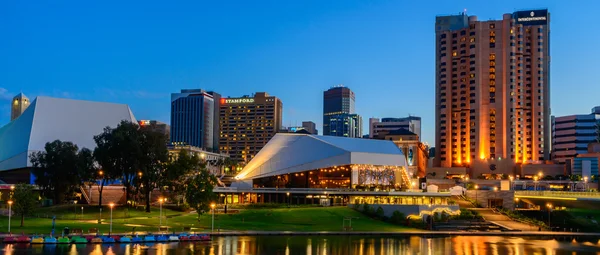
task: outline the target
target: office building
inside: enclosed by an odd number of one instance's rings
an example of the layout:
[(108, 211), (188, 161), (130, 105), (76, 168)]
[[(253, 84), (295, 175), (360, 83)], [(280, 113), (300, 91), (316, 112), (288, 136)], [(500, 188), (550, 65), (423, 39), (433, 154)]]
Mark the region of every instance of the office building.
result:
[(242, 162), (247, 162), (251, 160), (274, 135), (282, 129), (282, 103), (280, 99), (274, 96), (271, 96), (264, 92), (257, 92), (253, 97), (245, 96), (238, 98), (220, 98), (220, 137), (219, 146), (222, 153), (229, 154), (232, 159)]
[(324, 91), (323, 116), (323, 135), (331, 135), (330, 132), (331, 128), (329, 127), (330, 121), (331, 116), (335, 115), (344, 114), (355, 114), (355, 94), (349, 88), (339, 85), (328, 90)]
[(213, 95), (201, 89), (182, 89), (180, 93), (171, 93), (171, 143), (182, 145), (189, 145), (207, 150), (216, 150), (214, 142), (214, 122), (218, 120), (218, 116), (215, 116), (215, 108), (216, 106)]
[(24, 95), (23, 93), (20, 93), (14, 97), (11, 102), (11, 121), (12, 121), (17, 118), (27, 109), (30, 104), (29, 98)]
[(155, 120), (140, 120), (139, 119), (138, 124), (142, 127), (148, 128), (155, 132), (160, 132), (158, 133), (164, 134), (167, 139), (170, 140), (170, 126), (166, 123)]
[(311, 134), (318, 135), (318, 131), (314, 122), (310, 121), (303, 121), (302, 123), (302, 127), (309, 133)]
[(550, 16), (547, 10), (527, 10), (503, 15), (502, 20), (491, 20), (479, 21), (476, 16), (468, 16), (464, 13), (450, 16), (438, 16), (435, 23), (436, 43), (436, 147), (439, 152), (435, 158), (434, 167), (466, 167), (475, 175), (486, 173), (510, 174), (516, 164), (528, 164), (537, 163), (550, 158), (551, 135), (550, 110), (550, 52), (549, 48)]
[(389, 131), (401, 129), (405, 129), (411, 132), (416, 134), (420, 139), (421, 135), (421, 117), (413, 116), (402, 118), (382, 118), (381, 120), (378, 118), (369, 118), (369, 137), (373, 138), (379, 135), (380, 132), (385, 131)]
[(362, 138), (362, 117), (357, 114), (337, 114), (328, 116), (329, 118), (329, 122), (327, 126), (326, 125), (327, 129), (323, 130), (324, 134), (326, 132), (331, 136), (335, 136), (355, 138)]
[(106, 127), (116, 128), (120, 121), (137, 122), (128, 105), (111, 103), (77, 100), (39, 96), (27, 108), (20, 117), (0, 128), (0, 178), (5, 182), (13, 184), (18, 183), (29, 183), (33, 184), (34, 180), (30, 172), (32, 165), (30, 159), (30, 155), (35, 152), (44, 151), (46, 143), (58, 140), (71, 142), (80, 148), (87, 148), (93, 151), (97, 147), (93, 137), (103, 132)]
[(552, 154), (554, 161), (562, 164), (580, 154), (588, 153), (588, 144), (597, 142), (599, 136), (598, 131), (598, 125), (600, 122), (600, 106), (598, 106), (593, 108), (590, 114), (574, 115), (555, 117), (552, 118), (552, 129), (553, 135), (552, 144)]

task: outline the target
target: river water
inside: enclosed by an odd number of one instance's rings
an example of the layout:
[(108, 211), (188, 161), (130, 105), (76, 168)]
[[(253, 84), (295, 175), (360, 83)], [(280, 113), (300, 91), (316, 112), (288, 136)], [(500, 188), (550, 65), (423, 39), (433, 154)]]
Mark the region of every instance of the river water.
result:
[(153, 254), (217, 254), (256, 255), (260, 254), (271, 255), (305, 254), (314, 255), (367, 255), (400, 254), (438, 254), (442, 255), (457, 254), (527, 255), (532, 254), (567, 254), (571, 255), (587, 254), (600, 255), (600, 240), (596, 239), (560, 240), (531, 238), (492, 236), (463, 236), (427, 238), (419, 236), (405, 237), (371, 236), (233, 236), (231, 237), (214, 237), (212, 241), (193, 243), (183, 242), (179, 243), (151, 244), (130, 244), (48, 245), (12, 244), (3, 244), (2, 253), (7, 254)]

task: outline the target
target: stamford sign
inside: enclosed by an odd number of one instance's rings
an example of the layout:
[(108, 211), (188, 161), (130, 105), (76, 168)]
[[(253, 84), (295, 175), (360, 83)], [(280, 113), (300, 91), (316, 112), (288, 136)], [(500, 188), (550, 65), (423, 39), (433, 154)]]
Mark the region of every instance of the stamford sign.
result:
[(221, 103), (224, 104), (241, 104), (250, 103), (254, 103), (254, 98), (224, 98), (226, 99), (221, 99)]
[(547, 25), (548, 21), (548, 11), (546, 10), (533, 10), (529, 11), (521, 11), (513, 13), (514, 18), (518, 24), (529, 25)]

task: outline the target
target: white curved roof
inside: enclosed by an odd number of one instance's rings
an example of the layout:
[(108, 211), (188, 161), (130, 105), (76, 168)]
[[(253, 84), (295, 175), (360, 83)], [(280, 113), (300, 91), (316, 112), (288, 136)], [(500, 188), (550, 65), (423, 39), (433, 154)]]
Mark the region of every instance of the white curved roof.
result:
[(19, 117), (0, 129), (0, 171), (5, 170), (17, 169), (31, 166), (28, 156), (31, 152), (44, 150), (45, 143), (57, 140), (70, 141), (82, 148), (95, 149), (95, 144), (93, 136), (101, 133), (106, 126), (115, 127), (123, 120), (137, 122), (128, 105), (111, 103), (67, 99), (39, 96), (31, 104)]
[(407, 162), (400, 149), (392, 141), (314, 135), (291, 133), (281, 133), (275, 135), (235, 178), (242, 180), (247, 180), (264, 177), (298, 172), (341, 165), (357, 164), (407, 166)]

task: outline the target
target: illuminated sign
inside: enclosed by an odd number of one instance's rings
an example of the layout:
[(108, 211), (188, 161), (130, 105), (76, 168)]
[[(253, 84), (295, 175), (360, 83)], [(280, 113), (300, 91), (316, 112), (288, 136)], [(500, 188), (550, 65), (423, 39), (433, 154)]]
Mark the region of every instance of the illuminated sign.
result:
[(546, 10), (533, 10), (531, 11), (521, 11), (513, 13), (513, 17), (516, 21), (517, 23), (525, 25), (547, 25), (548, 19), (548, 11)]
[(241, 104), (254, 103), (254, 98), (222, 98), (221, 101), (222, 104)]
[(140, 120), (139, 123), (141, 126), (150, 125), (150, 120)]

